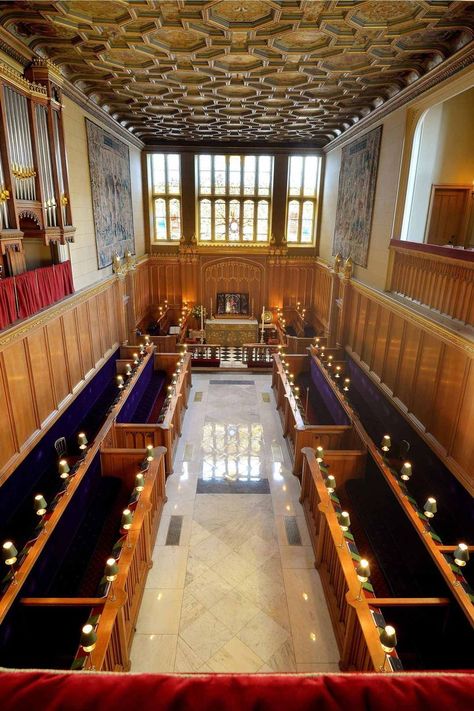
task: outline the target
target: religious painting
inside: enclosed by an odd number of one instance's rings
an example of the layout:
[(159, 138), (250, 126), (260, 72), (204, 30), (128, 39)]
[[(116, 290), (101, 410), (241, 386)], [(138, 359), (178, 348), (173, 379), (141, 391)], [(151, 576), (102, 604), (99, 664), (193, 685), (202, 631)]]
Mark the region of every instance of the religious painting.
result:
[(340, 253), (345, 260), (350, 256), (355, 264), (366, 267), (372, 221), (382, 127), (380, 126), (372, 131), (346, 146), (342, 150), (338, 197), (333, 245), (333, 255)]
[(126, 145), (86, 118), (93, 210), (99, 270), (109, 266), (115, 252), (122, 258), (128, 249), (133, 255), (135, 251), (131, 189), (129, 150)]
[(218, 315), (248, 315), (248, 294), (244, 293), (217, 293), (217, 311)]

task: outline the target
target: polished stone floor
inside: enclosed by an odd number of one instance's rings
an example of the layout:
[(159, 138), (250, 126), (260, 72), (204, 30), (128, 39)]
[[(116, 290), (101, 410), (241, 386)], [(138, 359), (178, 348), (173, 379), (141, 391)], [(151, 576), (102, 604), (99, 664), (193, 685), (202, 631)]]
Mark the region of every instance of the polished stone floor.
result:
[(193, 387), (175, 462), (175, 472), (167, 481), (168, 500), (164, 509), (131, 652), (132, 672), (338, 672), (338, 651), (314, 558), (302, 509), (298, 501), (299, 483), (292, 473), (268, 374), (233, 373), (193, 374)]

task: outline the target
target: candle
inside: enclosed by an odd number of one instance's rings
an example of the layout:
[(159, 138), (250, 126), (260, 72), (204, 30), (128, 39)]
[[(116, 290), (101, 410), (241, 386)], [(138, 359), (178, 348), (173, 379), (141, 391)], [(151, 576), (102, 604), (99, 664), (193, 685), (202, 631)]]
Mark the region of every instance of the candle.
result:
[(212, 317), (212, 297), (210, 300), (210, 311), (209, 313), (211, 319)]
[(204, 310), (202, 305), (201, 307), (201, 332), (203, 329), (203, 321), (204, 315), (203, 317)]
[(254, 300), (252, 297), (252, 317), (254, 313)]

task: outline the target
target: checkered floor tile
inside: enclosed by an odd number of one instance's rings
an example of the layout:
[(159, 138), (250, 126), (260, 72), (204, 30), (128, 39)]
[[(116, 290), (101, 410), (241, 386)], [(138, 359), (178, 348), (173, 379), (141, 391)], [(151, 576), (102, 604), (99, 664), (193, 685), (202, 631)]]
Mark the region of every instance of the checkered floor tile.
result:
[(221, 365), (236, 364), (242, 364), (243, 349), (240, 347), (234, 347), (222, 346), (221, 349)]

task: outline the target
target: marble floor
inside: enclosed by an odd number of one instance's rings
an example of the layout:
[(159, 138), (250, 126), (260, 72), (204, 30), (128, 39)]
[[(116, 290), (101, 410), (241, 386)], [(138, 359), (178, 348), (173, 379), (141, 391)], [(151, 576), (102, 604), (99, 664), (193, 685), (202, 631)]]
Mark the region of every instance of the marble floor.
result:
[(292, 473), (268, 374), (232, 373), (193, 374), (193, 386), (172, 476), (167, 480), (167, 500), (159, 529), (131, 653), (133, 672), (337, 672), (339, 655), (314, 558), (303, 512), (298, 500), (299, 483)]

